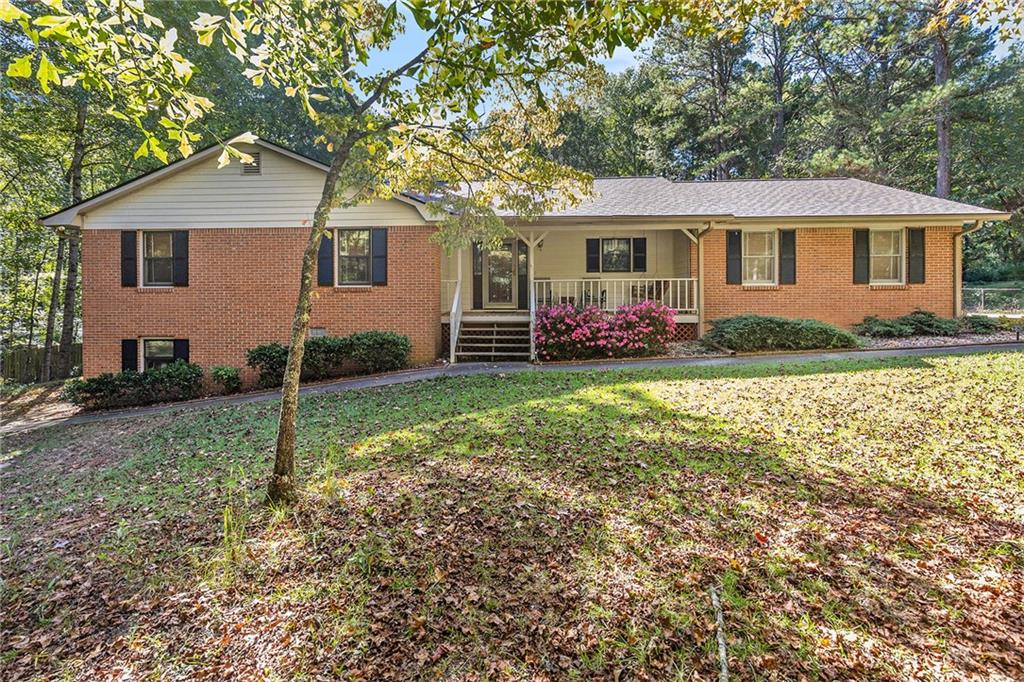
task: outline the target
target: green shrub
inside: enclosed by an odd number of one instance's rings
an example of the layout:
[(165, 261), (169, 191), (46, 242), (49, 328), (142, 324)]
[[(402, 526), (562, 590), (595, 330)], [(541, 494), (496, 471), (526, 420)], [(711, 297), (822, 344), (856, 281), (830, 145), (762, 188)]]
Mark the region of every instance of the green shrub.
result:
[(981, 315), (971, 315), (964, 318), (963, 324), (967, 331), (978, 334), (989, 334), (999, 331), (1003, 328), (1004, 324), (1002, 320), (998, 318)]
[(280, 343), (274, 342), (250, 348), (247, 352), (247, 365), (258, 372), (258, 385), (266, 388), (280, 386), (283, 381), (283, 375), (287, 364), (288, 348)]
[(897, 321), (912, 326), (916, 335), (947, 336), (957, 335), (961, 330), (961, 324), (959, 320), (955, 319), (940, 318), (933, 312), (919, 310), (895, 319)]
[(303, 379), (317, 380), (339, 374), (343, 363), (350, 354), (352, 343), (349, 337), (322, 336), (309, 338), (305, 344), (303, 359), (302, 374)]
[(193, 399), (201, 394), (203, 370), (197, 365), (179, 361), (160, 368), (147, 370), (143, 372), (127, 371), (116, 373), (107, 373), (88, 379), (72, 379), (65, 383), (63, 397), (74, 404), (90, 409), (103, 409), (151, 404), (151, 403)]
[(893, 338), (908, 337), (915, 334), (915, 327), (909, 323), (903, 322), (898, 319), (885, 320), (874, 316), (868, 316), (859, 324), (854, 326), (854, 331), (859, 334), (870, 337), (881, 338)]
[(373, 373), (400, 369), (407, 366), (411, 347), (408, 337), (391, 332), (372, 331), (354, 333), (349, 339), (351, 346), (351, 357), (362, 365), (367, 372)]
[(752, 315), (741, 315), (733, 317), (712, 321), (713, 329), (704, 336), (706, 340), (733, 350), (744, 352), (775, 350), (803, 350), (857, 347), (858, 339), (849, 332), (819, 321)]
[(212, 379), (222, 387), (224, 393), (229, 394), (238, 392), (241, 388), (241, 370), (237, 367), (223, 365), (212, 367), (210, 371)]

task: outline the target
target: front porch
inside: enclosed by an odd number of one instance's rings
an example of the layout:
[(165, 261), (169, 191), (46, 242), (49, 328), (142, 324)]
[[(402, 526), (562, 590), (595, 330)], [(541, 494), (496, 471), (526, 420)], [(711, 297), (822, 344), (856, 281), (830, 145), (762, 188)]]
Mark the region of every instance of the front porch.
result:
[(476, 354), (473, 350), (484, 349), (479, 355), (534, 358), (532, 327), (538, 308), (551, 305), (596, 306), (611, 313), (621, 306), (654, 300), (672, 309), (684, 334), (696, 335), (700, 306), (698, 230), (674, 226), (624, 225), (603, 227), (579, 226), (519, 231), (497, 249), (488, 250), (476, 245), (442, 258), (442, 278), (440, 290), (444, 342), (450, 362)]

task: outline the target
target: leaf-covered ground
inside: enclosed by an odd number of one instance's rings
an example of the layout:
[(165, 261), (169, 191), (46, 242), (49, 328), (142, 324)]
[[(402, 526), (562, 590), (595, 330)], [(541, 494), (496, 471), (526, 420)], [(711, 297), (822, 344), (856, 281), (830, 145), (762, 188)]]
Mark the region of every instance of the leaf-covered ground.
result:
[(300, 430), (304, 501), (288, 512), (259, 504), (272, 452), (276, 405), (264, 403), (53, 429), (10, 438), (4, 443), (0, 617), (0, 677), (275, 679), (714, 679), (717, 662), (709, 586), (722, 594), (731, 674), (737, 679), (1011, 679), (1024, 677), (1024, 353), (627, 372), (525, 374), (454, 379), (303, 399)]

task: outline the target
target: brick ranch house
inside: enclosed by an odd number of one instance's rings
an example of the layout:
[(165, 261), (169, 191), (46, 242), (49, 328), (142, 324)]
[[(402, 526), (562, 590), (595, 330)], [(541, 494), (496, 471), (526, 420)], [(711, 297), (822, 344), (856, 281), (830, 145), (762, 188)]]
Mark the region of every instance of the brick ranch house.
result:
[[(359, 330), (390, 330), (410, 337), (413, 362), (531, 356), (530, 324), (537, 307), (553, 303), (594, 304), (610, 311), (625, 303), (654, 298), (676, 310), (680, 336), (699, 337), (709, 321), (742, 313), (812, 318), (848, 327), (868, 315), (897, 316), (921, 308), (947, 316), (960, 314), (962, 236), (987, 221), (1008, 219), (1007, 214), (853, 179), (759, 180), (676, 182), (657, 177), (596, 178), (596, 197), (576, 207), (528, 223), (506, 215), (513, 234), (498, 251), (473, 247), (448, 255), (431, 240), (436, 218), (421, 198), (412, 195), (333, 211), (319, 255), (311, 334), (343, 335)], [(45, 225), (76, 225), (82, 232), (84, 375), (152, 367), (182, 357), (206, 367), (221, 364), (244, 366), (246, 349), (270, 341), (287, 342), (298, 284), (301, 257), (327, 166), (282, 147), (259, 140), (237, 147), (255, 156), (254, 164), (217, 169), (218, 147), (209, 148), (42, 219)]]

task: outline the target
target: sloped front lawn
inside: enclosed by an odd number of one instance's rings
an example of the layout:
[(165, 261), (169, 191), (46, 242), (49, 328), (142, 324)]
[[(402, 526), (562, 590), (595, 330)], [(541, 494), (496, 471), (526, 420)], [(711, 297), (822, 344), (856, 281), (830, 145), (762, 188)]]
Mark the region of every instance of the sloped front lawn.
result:
[(306, 494), (298, 508), (282, 513), (258, 505), (272, 450), (276, 404), (257, 404), (58, 429), (11, 438), (4, 443), (0, 677), (98, 677), (424, 679), (712, 679), (716, 673), (715, 628), (707, 588), (717, 585), (722, 596), (730, 669), (737, 679), (941, 679), (1024, 674), (1024, 354), (1004, 354), (621, 372), (523, 374), (455, 379), (303, 399), (300, 435)]

